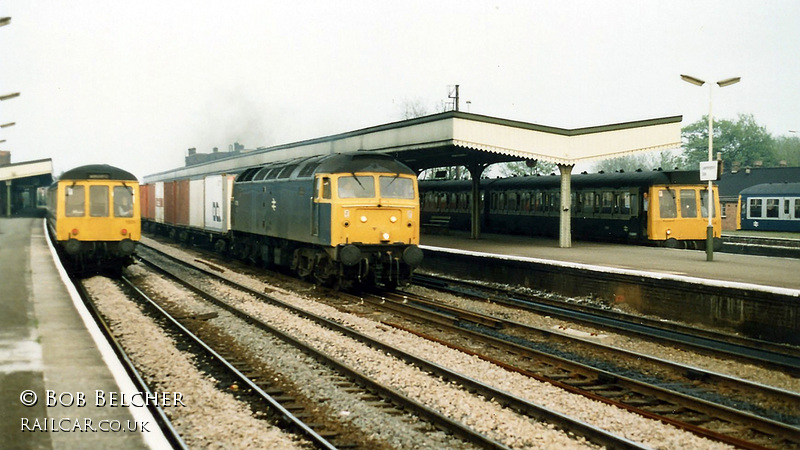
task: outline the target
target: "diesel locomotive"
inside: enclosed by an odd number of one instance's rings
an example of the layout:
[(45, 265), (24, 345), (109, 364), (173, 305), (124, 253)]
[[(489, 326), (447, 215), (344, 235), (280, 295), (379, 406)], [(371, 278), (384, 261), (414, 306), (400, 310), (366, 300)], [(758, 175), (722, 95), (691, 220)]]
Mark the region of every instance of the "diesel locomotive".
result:
[[(708, 223), (708, 188), (700, 182), (699, 171), (637, 171), (616, 173), (578, 174), (572, 176), (571, 203), (572, 236), (579, 240), (603, 240), (658, 245), (673, 248), (705, 249)], [(533, 235), (557, 237), (559, 232), (560, 200), (560, 176), (550, 175), (487, 179), (481, 179), (481, 230), (489, 232)], [(471, 181), (433, 181), (420, 181), (423, 223), (429, 222), (433, 216), (448, 216), (451, 229), (470, 230)], [(711, 209), (715, 251), (722, 247), (717, 189), (714, 185), (713, 202)]]
[(180, 242), (211, 245), (217, 250), (255, 263), (287, 267), (303, 278), (312, 278), (320, 283), (345, 287), (374, 284), (392, 287), (409, 283), (413, 269), (422, 261), (422, 252), (419, 248), (420, 210), (416, 174), (393, 157), (377, 153), (355, 152), (302, 158), (249, 167), (236, 174), (213, 174), (187, 179), (164, 179), (143, 185), (143, 221), (147, 230), (162, 230)]
[(97, 271), (117, 271), (130, 263), (141, 234), (140, 207), (138, 203), (139, 183), (134, 175), (122, 169), (108, 165), (85, 165), (65, 172), (48, 188), (46, 201), (47, 217), (47, 227), (53, 241), (76, 272)]

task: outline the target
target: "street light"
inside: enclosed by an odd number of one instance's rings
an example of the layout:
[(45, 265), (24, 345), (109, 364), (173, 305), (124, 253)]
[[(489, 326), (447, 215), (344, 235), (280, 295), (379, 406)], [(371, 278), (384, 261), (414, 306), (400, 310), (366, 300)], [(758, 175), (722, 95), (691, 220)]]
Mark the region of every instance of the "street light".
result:
[[(712, 185), (712, 181), (716, 176), (708, 178), (708, 219), (706, 249), (707, 261), (713, 261), (713, 230), (712, 217), (716, 212), (714, 207)], [(708, 138), (708, 162), (713, 165), (713, 127), (712, 104), (712, 92), (713, 84), (709, 84), (709, 91)], [(741, 77), (734, 77), (715, 82), (720, 88), (732, 85), (740, 81)], [(682, 74), (680, 75), (682, 80), (698, 86), (705, 84), (705, 81), (691, 76)]]

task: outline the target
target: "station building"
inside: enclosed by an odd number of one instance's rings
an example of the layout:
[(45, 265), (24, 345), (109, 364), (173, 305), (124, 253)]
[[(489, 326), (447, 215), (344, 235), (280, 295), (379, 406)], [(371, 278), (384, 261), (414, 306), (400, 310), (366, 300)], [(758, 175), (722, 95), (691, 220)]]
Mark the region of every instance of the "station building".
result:
[(18, 215), (37, 215), (42, 213), (39, 209), (41, 202), (39, 196), (39, 188), (45, 188), (53, 182), (53, 167), (51, 158), (15, 163), (11, 163), (10, 151), (0, 152), (0, 216), (7, 217)]

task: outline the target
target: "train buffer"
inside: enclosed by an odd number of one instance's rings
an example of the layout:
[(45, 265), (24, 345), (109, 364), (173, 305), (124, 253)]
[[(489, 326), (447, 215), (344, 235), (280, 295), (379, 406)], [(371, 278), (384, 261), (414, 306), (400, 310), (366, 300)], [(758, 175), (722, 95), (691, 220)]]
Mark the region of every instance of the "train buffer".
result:
[(423, 224), (422, 227), (424, 232), (432, 234), (434, 233), (439, 234), (449, 234), (449, 229), (451, 217), (448, 215), (435, 215), (430, 217), (429, 221)]

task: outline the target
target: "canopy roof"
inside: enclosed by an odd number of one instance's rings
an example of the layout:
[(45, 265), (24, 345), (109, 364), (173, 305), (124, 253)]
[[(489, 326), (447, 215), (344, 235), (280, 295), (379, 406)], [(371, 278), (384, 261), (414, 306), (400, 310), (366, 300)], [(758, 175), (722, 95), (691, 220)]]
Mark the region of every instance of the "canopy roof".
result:
[(488, 164), (529, 159), (537, 159), (563, 164), (573, 164), (584, 160), (615, 157), (631, 153), (679, 147), (681, 143), (680, 126), (681, 116), (677, 116), (607, 125), (573, 129), (558, 128), (455, 111), (443, 113), (387, 124), (335, 135), (257, 150), (206, 163), (144, 177), (146, 182), (175, 178), (183, 178), (211, 173), (234, 172), (271, 162), (318, 155), (359, 151), (372, 151), (392, 154), (415, 170), (434, 167), (472, 163)]
[(48, 159), (29, 161), (0, 166), (0, 181), (1, 181), (32, 177), (42, 175), (52, 175), (52, 161), (49, 157)]

